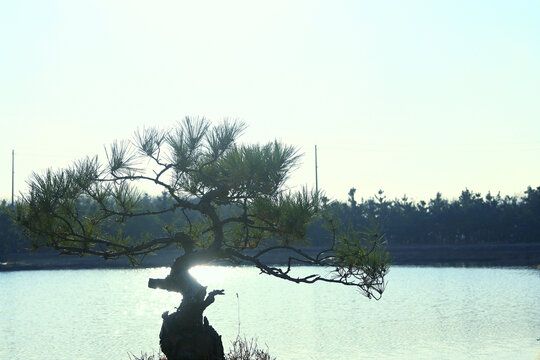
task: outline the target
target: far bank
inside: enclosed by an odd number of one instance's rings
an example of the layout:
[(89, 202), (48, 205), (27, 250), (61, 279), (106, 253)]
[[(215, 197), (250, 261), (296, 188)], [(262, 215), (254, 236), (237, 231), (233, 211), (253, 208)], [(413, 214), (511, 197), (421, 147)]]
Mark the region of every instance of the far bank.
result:
[[(463, 245), (404, 245), (388, 247), (392, 265), (448, 266), (489, 267), (536, 267), (540, 265), (540, 244), (534, 243), (527, 243), (523, 244), (485, 244)], [(0, 265), (0, 271), (34, 270), (67, 269), (116, 268), (128, 268), (133, 267), (127, 259), (107, 260), (94, 256), (61, 256), (50, 250), (41, 250), (25, 253), (3, 255), (5, 259)], [(149, 255), (144, 258), (139, 266), (143, 268), (169, 266), (180, 253), (176, 250), (164, 250), (154, 255)], [(268, 263), (279, 264), (286, 264), (288, 260), (287, 252), (275, 252), (265, 255), (263, 259)], [(307, 253), (315, 254), (323, 249), (310, 247), (302, 249)]]

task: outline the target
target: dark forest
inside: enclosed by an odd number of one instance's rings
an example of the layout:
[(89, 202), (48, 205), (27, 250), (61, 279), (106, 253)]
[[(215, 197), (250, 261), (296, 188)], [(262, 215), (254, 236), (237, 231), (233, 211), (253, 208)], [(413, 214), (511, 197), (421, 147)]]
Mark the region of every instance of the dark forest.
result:
[[(327, 198), (322, 199), (331, 210), (337, 220), (356, 229), (371, 229), (375, 226), (383, 233), (389, 246), (426, 245), (514, 244), (540, 243), (540, 187), (534, 188), (528, 187), (521, 196), (513, 196), (488, 193), (484, 195), (468, 189), (462, 191), (458, 199), (448, 200), (439, 193), (433, 198), (427, 201), (412, 202), (405, 196), (399, 199), (388, 199), (382, 190), (368, 199), (355, 199), (355, 188), (350, 189), (347, 202), (328, 202)], [(150, 236), (159, 236), (171, 228), (181, 228), (184, 216), (170, 212), (129, 220), (123, 224), (118, 223), (125, 235), (146, 233)], [(9, 206), (4, 200), (0, 215), (0, 260), (5, 260), (12, 254), (22, 254), (31, 249), (30, 242), (14, 224), (8, 213)], [(165, 193), (160, 196), (152, 196), (144, 195), (140, 200), (140, 207), (145, 210), (157, 209), (171, 201)], [(316, 221), (311, 227), (309, 233), (312, 246), (324, 246), (329, 239), (321, 235), (325, 232), (320, 231), (323, 221)], [(84, 210), (90, 213), (94, 210), (89, 205)]]

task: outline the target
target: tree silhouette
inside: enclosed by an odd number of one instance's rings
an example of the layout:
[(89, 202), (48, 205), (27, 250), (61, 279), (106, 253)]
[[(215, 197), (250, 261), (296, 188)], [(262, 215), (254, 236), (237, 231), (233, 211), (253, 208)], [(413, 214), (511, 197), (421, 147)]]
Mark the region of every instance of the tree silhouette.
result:
[[(17, 205), (15, 218), (32, 236), (33, 246), (47, 246), (58, 250), (63, 254), (92, 254), (108, 259), (125, 256), (136, 264), (147, 254), (172, 246), (179, 248), (179, 255), (171, 266), (170, 274), (165, 279), (149, 279), (149, 287), (182, 293), (182, 302), (173, 314), (164, 313), (160, 339), (162, 349), (169, 359), (223, 359), (223, 350), (221, 339), (202, 314), (223, 290), (208, 291), (187, 272), (192, 266), (217, 262), (248, 263), (257, 267), (262, 273), (298, 283), (328, 282), (352, 286), (368, 297), (379, 298), (384, 290), (384, 277), (387, 272), (386, 253), (380, 247), (381, 237), (366, 235), (349, 229), (343, 232), (318, 200), (319, 194), (306, 191), (294, 192), (286, 190), (285, 183), (300, 158), (294, 147), (275, 141), (260, 145), (240, 145), (237, 141), (245, 126), (241, 122), (224, 121), (214, 126), (205, 119), (187, 117), (169, 132), (153, 128), (137, 131), (131, 141), (116, 141), (106, 149), (106, 161), (103, 165), (96, 156), (76, 162), (70, 168), (33, 175), (29, 183), (29, 191)], [(317, 215), (329, 219), (329, 248), (315, 254), (308, 253), (295, 245), (305, 237), (308, 226)], [(144, 229), (127, 234), (122, 225), (140, 219), (156, 218), (170, 213), (170, 221), (163, 223), (162, 236), (157, 238)], [(141, 205), (149, 201), (138, 189), (144, 184), (156, 186), (163, 191), (162, 198), (150, 207)], [(298, 276), (294, 274), (294, 264), (330, 267), (331, 271)], [(287, 265), (281, 267), (265, 263), (265, 255), (287, 251)]]

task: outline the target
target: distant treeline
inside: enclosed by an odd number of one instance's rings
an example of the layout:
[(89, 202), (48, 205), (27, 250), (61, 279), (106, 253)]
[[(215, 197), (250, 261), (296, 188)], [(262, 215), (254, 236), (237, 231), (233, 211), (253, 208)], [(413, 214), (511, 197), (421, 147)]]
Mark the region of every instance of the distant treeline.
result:
[(389, 245), (429, 244), (434, 245), (483, 244), (492, 243), (507, 244), (540, 242), (540, 187), (534, 188), (528, 187), (521, 197), (494, 195), (489, 193), (484, 196), (468, 189), (463, 190), (458, 199), (449, 201), (437, 193), (435, 198), (428, 201), (412, 202), (407, 197), (391, 200), (387, 199), (382, 191), (372, 198), (358, 202), (354, 199), (355, 189), (350, 190), (347, 204), (339, 203), (329, 204), (335, 208), (339, 218), (346, 223), (354, 224), (358, 228), (364, 226), (368, 227), (373, 223), (378, 224), (386, 235)]
[[(354, 187), (349, 192), (348, 202), (329, 202), (323, 198), (323, 202), (331, 209), (334, 216), (343, 226), (358, 229), (372, 229), (376, 226), (384, 233), (389, 245), (449, 245), (499, 243), (503, 244), (540, 242), (540, 187), (534, 188), (528, 187), (521, 197), (486, 194), (485, 196), (467, 189), (463, 191), (457, 200), (446, 200), (438, 193), (435, 198), (428, 201), (412, 202), (407, 197), (391, 200), (386, 198), (383, 191), (369, 199), (356, 201)], [(178, 211), (129, 219), (121, 226), (124, 234), (134, 236), (145, 234), (149, 236), (164, 236), (168, 228), (178, 228), (184, 224), (186, 217)], [(12, 220), (6, 212), (7, 205), (4, 201), (0, 212), (0, 260), (8, 254), (24, 252), (30, 247), (30, 243), (14, 224)], [(169, 207), (171, 203), (166, 193), (156, 197), (144, 196), (140, 204), (142, 209), (153, 211)], [(322, 221), (318, 221), (310, 228), (309, 235), (314, 246), (324, 246), (329, 240), (327, 232), (321, 229)], [(83, 203), (84, 212), (93, 212), (92, 205)], [(192, 221), (194, 214), (188, 214)]]

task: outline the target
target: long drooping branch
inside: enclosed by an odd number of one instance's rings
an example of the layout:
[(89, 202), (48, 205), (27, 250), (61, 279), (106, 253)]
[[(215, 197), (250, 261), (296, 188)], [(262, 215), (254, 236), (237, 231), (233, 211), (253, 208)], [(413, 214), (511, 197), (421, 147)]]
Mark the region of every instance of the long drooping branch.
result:
[[(225, 249), (225, 252), (229, 258), (241, 260), (241, 261), (251, 263), (261, 270), (262, 273), (266, 274), (297, 283), (304, 283), (309, 284), (317, 282), (322, 282), (335, 283), (355, 287), (369, 298), (379, 299), (384, 291), (386, 284), (384, 278), (387, 271), (387, 267), (372, 267), (367, 260), (365, 265), (350, 266), (339, 262), (339, 259), (334, 255), (329, 255), (321, 256), (321, 254), (330, 252), (327, 250), (323, 250), (313, 257), (300, 249), (289, 246), (273, 246), (262, 250), (253, 255), (249, 255), (231, 248)], [(294, 253), (296, 256), (288, 256), (287, 265), (284, 270), (280, 267), (266, 264), (261, 260), (261, 256), (267, 253), (279, 250), (284, 250)], [(310, 266), (330, 267), (334, 268), (328, 275), (312, 274), (301, 276), (293, 276), (291, 273), (293, 263), (302, 264)], [(366, 260), (375, 250), (374, 248), (365, 255)]]

